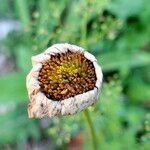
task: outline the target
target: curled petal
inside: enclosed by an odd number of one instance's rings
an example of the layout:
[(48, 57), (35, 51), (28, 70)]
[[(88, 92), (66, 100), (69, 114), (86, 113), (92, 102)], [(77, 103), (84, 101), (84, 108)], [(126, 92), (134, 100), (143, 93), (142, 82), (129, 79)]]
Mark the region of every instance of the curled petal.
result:
[(78, 46), (69, 44), (66, 44), (66, 45), (72, 52), (76, 52), (81, 53), (85, 50), (84, 49)]
[(50, 117), (59, 116), (61, 112), (61, 104), (59, 102), (48, 99), (43, 93), (39, 92), (37, 94), (32, 97), (32, 103), (30, 103), (30, 105), (28, 107), (28, 113), (30, 118), (44, 118), (42, 117), (46, 116)]
[(95, 103), (95, 102), (97, 99), (98, 90), (99, 89), (95, 88), (94, 89), (85, 93), (77, 95), (74, 97), (69, 98), (62, 101), (61, 100), (62, 109), (61, 114), (64, 115), (69, 115), (74, 114), (81, 111), (89, 106), (90, 106)]
[(40, 54), (32, 57), (32, 65), (34, 65), (38, 63), (43, 63), (50, 59), (50, 55), (47, 55), (43, 53)]
[(78, 106), (74, 105), (75, 98), (71, 97), (71, 98), (66, 99), (62, 101), (61, 102), (62, 107), (61, 114), (64, 115), (70, 115), (76, 113), (77, 109), (77, 107)]
[(58, 51), (60, 51), (60, 53), (65, 53), (69, 50), (66, 48), (69, 48), (65, 45), (67, 44), (55, 44), (51, 47), (54, 48)]
[(91, 62), (97, 61), (95, 57), (91, 54), (89, 52), (85, 51), (84, 54), (84, 55), (88, 60), (93, 61)]
[(43, 53), (49, 54), (52, 55), (54, 55), (62, 52), (57, 48), (54, 46), (50, 47)]
[(28, 108), (28, 112), (29, 118), (41, 118), (45, 116), (47, 116), (48, 113), (46, 101), (46, 98), (44, 94), (40, 92), (37, 93), (37, 94), (33, 96), (32, 103), (29, 104)]
[(97, 79), (96, 83), (96, 87), (99, 88), (101, 87), (102, 83), (103, 76), (101, 68), (96, 62), (93, 62), (93, 64), (95, 68), (96, 75)]
[(47, 99), (48, 113), (49, 118), (50, 117), (59, 116), (61, 113), (61, 108), (62, 110), (61, 103), (60, 102)]

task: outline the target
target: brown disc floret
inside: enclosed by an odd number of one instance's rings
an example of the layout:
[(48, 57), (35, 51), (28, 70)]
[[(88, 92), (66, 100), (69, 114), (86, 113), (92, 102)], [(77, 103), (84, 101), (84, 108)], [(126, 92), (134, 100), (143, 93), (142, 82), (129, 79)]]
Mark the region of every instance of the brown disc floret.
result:
[(95, 67), (94, 69), (93, 63), (89, 60), (81, 53), (77, 53), (70, 51), (65, 52), (67, 53), (62, 53), (51, 56), (51, 58), (44, 63), (43, 62), (42, 67), (39, 73), (39, 77), (38, 78), (40, 85), (40, 89), (46, 96), (46, 97), (50, 99), (60, 101), (58, 100), (63, 100), (76, 95), (81, 94), (90, 90), (93, 90), (95, 86), (96, 80)]

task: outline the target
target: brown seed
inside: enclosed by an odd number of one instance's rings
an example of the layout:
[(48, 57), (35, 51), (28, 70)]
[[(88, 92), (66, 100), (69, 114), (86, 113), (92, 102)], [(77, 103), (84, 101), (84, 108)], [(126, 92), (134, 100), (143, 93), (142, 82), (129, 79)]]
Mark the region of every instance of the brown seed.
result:
[(60, 94), (64, 94), (63, 95), (67, 93), (68, 91), (68, 89), (63, 90)]

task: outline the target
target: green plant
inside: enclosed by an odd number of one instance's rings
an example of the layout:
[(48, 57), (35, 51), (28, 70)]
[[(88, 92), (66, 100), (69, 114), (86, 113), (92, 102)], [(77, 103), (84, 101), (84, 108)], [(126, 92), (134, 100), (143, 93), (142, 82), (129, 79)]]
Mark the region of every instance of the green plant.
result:
[[(149, 67), (150, 63), (149, 42), (149, 35), (150, 31), (149, 24), (150, 17), (149, 0), (135, 0), (131, 1), (117, 0), (113, 1), (105, 0), (100, 1), (80, 0), (65, 0), (61, 1), (57, 0), (32, 0), (28, 1), (22, 0), (17, 0), (10, 5), (10, 1), (6, 0), (0, 7), (0, 18), (5, 17), (19, 20), (22, 24), (22, 31), (10, 33), (7, 39), (0, 41), (0, 45), (4, 48), (4, 53), (15, 60), (16, 68), (12, 73), (0, 77), (0, 107), (9, 106), (5, 113), (0, 114), (0, 145), (10, 144), (22, 146), (30, 137), (35, 140), (40, 140), (43, 134), (55, 142), (55, 147), (59, 148), (64, 146), (74, 137), (80, 133), (87, 135), (82, 113), (70, 117), (56, 118), (52, 119), (50, 124), (45, 130), (45, 132), (41, 131), (39, 127), (40, 120), (30, 120), (27, 118), (26, 105), (28, 99), (25, 84), (25, 79), (27, 74), (31, 67), (30, 59), (32, 55), (38, 54), (49, 46), (55, 43), (66, 42), (82, 46), (95, 55), (102, 67), (104, 74), (104, 83), (99, 100), (95, 107), (89, 109), (97, 140), (98, 149), (113, 149), (117, 150), (124, 149), (135, 149), (144, 150), (149, 149), (150, 144), (149, 139), (149, 132), (143, 123), (147, 121), (150, 94), (149, 94), (150, 84)], [(91, 149), (91, 142), (90, 137), (84, 135), (84, 149)], [(24, 139), (22, 143), (18, 142)], [(13, 108), (8, 105), (14, 106)]]

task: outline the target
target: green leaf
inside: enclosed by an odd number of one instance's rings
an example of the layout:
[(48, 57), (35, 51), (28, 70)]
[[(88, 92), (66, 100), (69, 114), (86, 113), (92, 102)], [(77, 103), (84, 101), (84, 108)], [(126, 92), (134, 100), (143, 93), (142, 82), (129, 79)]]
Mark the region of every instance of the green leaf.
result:
[(20, 69), (25, 72), (29, 72), (31, 67), (32, 67), (31, 62), (31, 58), (33, 55), (32, 51), (28, 48), (24, 46), (19, 46), (18, 48), (17, 46), (16, 53), (17, 57), (16, 58), (17, 64)]
[(36, 121), (28, 119), (26, 109), (23, 108), (25, 108), (24, 105), (19, 105), (17, 108), (11, 111), (9, 111), (5, 114), (0, 116), (0, 126), (1, 124), (0, 133), (0, 144), (17, 143), (17, 142), (26, 141), (29, 136), (35, 139), (38, 139), (39, 137), (39, 132)]
[(25, 102), (27, 99), (27, 95), (25, 83), (25, 74), (23, 73), (15, 73), (5, 76), (1, 77), (0, 80), (0, 102), (13, 102), (15, 103), (20, 102), (18, 103)]
[(19, 16), (23, 27), (25, 28), (23, 29), (29, 30), (30, 28), (30, 19), (28, 5), (27, 1), (23, 0), (17, 0), (15, 1), (16, 5), (15, 5), (18, 12), (18, 16)]
[(98, 60), (99, 62), (102, 66), (102, 70), (107, 71), (119, 70), (123, 68), (131, 68), (140, 67), (148, 65), (150, 65), (150, 54), (146, 52), (129, 52), (127, 53), (123, 52), (125, 53), (115, 52), (107, 52), (109, 53), (101, 54), (102, 55), (98, 56)]
[(112, 1), (108, 7), (109, 10), (117, 16), (122, 19), (125, 19), (130, 16), (135, 15), (139, 12), (142, 6), (143, 2), (143, 0), (131, 0), (133, 1), (129, 0), (116, 0)]
[(130, 99), (134, 101), (138, 101), (140, 102), (144, 101), (148, 101), (149, 98), (150, 100), (150, 93), (149, 89), (150, 91), (150, 86), (144, 82), (141, 78), (134, 75), (134, 76), (131, 77), (129, 82), (127, 90), (127, 94)]

